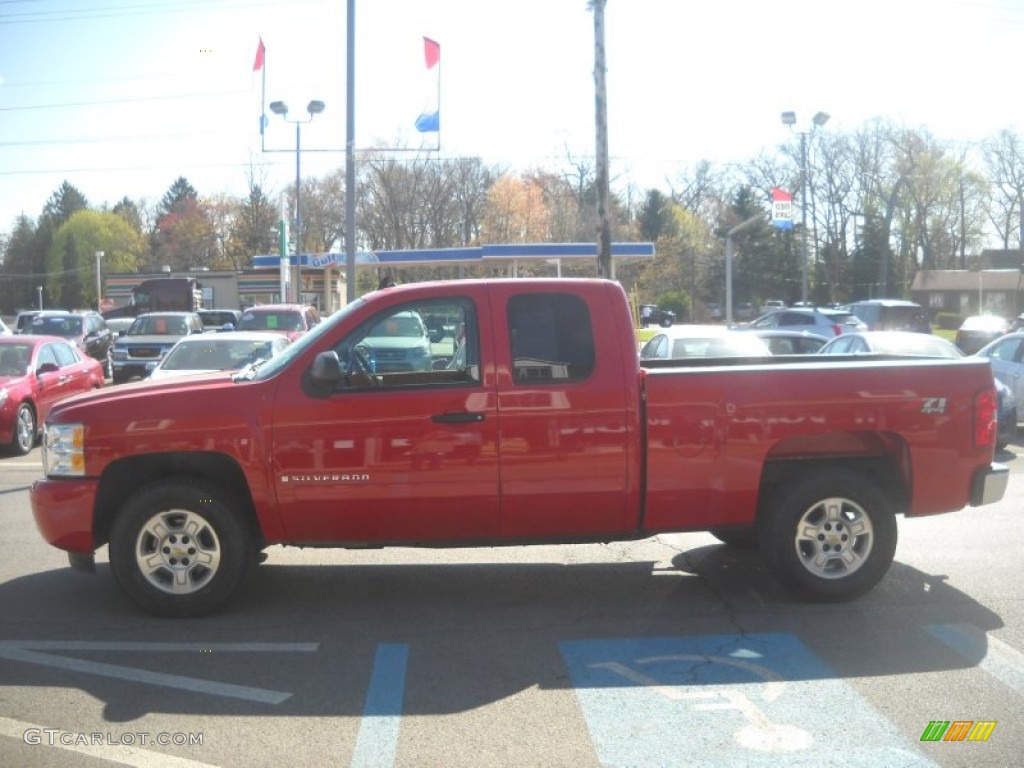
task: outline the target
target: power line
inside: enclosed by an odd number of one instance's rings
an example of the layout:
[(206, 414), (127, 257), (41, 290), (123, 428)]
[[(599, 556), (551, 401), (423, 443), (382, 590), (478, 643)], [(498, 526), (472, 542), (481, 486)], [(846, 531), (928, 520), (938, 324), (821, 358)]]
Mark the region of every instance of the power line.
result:
[(149, 97), (136, 97), (117, 99), (59, 103), (4, 107), (0, 107), (0, 112), (7, 112), (76, 107), (89, 106), (174, 100), (202, 97), (215, 97), (232, 95), (249, 92), (245, 89), (234, 89), (229, 91), (153, 96)]
[[(33, 24), (135, 16), (203, 12), (209, 12), (211, 8), (210, 0), (174, 0), (174, 2), (159, 2), (151, 4), (133, 5), (112, 5), (89, 8), (29, 11), (18, 13), (0, 13), (0, 25)], [(257, 7), (292, 6), (299, 4), (321, 4), (323, 0), (270, 0), (265, 2), (251, 1), (216, 6), (217, 11), (240, 10)]]

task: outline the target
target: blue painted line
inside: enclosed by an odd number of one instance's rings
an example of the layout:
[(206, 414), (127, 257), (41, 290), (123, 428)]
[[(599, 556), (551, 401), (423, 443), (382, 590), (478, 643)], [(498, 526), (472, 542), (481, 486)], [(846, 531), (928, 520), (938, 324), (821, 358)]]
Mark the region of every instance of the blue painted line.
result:
[(978, 627), (968, 624), (925, 625), (927, 632), (938, 639), (990, 675), (1024, 697), (1024, 654), (996, 638), (989, 637)]
[(756, 634), (570, 641), (559, 643), (597, 756), (602, 766), (750, 766), (772, 768), (782, 764), (812, 768), (836, 758), (845, 766), (934, 766), (918, 749), (794, 636), (783, 632)]
[(380, 768), (394, 766), (404, 697), (404, 690), (409, 648), (407, 644), (380, 644), (377, 648), (361, 722), (351, 763), (352, 768)]

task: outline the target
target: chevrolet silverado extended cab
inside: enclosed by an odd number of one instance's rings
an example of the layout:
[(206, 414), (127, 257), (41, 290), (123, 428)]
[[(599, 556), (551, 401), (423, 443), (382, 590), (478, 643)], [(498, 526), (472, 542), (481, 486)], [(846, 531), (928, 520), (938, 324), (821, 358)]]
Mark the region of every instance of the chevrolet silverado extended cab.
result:
[[(94, 551), (106, 544), (114, 580), (142, 608), (158, 615), (197, 616), (218, 609), (236, 592), (265, 547), (277, 544), (320, 547), (465, 546), (628, 540), (669, 532), (708, 530), (730, 544), (756, 543), (784, 582), (810, 600), (847, 600), (866, 592), (884, 576), (895, 554), (896, 514), (929, 515), (997, 501), (1006, 489), (1007, 469), (993, 462), (997, 409), (992, 374), (986, 360), (886, 360), (846, 361), (782, 358), (661, 361), (641, 368), (626, 294), (616, 283), (598, 280), (497, 280), (426, 283), (380, 290), (354, 302), (295, 342), (282, 356), (232, 373), (124, 385), (60, 402), (46, 419), (43, 452), (45, 476), (30, 489), (37, 527), (48, 542), (67, 551), (73, 567), (94, 570)], [(423, 317), (433, 358), (429, 369), (393, 370), (380, 337), (389, 317)]]

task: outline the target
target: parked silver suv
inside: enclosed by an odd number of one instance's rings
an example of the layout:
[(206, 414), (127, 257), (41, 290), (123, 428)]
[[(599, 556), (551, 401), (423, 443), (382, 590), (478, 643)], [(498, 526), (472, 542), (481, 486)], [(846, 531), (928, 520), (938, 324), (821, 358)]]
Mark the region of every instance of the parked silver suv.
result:
[(911, 301), (891, 299), (875, 299), (854, 302), (845, 307), (865, 323), (870, 330), (900, 330), (927, 333), (931, 333), (931, 326), (928, 314), (920, 304)]
[(851, 312), (847, 310), (816, 308), (790, 308), (768, 312), (754, 320), (746, 327), (751, 330), (789, 330), (808, 331), (827, 337), (837, 336), (844, 333), (866, 330), (866, 325)]

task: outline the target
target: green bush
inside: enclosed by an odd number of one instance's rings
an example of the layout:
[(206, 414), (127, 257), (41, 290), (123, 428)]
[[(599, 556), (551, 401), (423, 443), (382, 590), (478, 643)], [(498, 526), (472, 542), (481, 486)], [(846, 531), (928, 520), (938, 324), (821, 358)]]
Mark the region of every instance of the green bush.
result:
[(674, 311), (678, 322), (686, 322), (690, 317), (691, 298), (685, 291), (672, 291), (660, 294), (657, 298), (657, 305), (659, 309)]
[(965, 318), (960, 314), (949, 312), (938, 312), (935, 317), (935, 323), (939, 329), (946, 330), (956, 330), (961, 326)]

